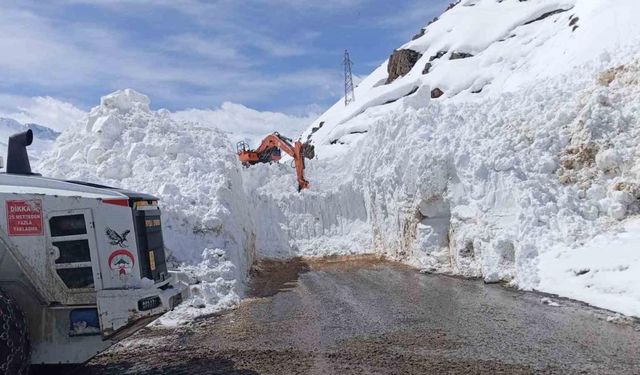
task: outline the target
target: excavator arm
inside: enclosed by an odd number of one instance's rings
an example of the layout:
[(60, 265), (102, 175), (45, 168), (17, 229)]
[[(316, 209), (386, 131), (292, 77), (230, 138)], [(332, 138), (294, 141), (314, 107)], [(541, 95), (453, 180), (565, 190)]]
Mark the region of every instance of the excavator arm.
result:
[(237, 146), (238, 156), (243, 165), (248, 166), (259, 163), (266, 163), (280, 160), (280, 150), (286, 153), (294, 159), (299, 191), (309, 187), (309, 183), (304, 176), (305, 163), (304, 158), (312, 159), (315, 155), (314, 146), (308, 143), (303, 143), (298, 140), (292, 144), (292, 140), (283, 136), (276, 132), (265, 137), (262, 141), (259, 147), (254, 150), (249, 149), (246, 143), (240, 142)]

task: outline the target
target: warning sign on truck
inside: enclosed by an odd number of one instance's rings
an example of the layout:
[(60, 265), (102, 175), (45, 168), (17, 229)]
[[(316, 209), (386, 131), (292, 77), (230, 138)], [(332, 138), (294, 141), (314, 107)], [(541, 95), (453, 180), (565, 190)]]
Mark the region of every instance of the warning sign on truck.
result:
[(42, 201), (38, 199), (31, 200), (12, 200), (6, 201), (6, 209), (8, 233), (11, 236), (34, 236), (43, 235)]

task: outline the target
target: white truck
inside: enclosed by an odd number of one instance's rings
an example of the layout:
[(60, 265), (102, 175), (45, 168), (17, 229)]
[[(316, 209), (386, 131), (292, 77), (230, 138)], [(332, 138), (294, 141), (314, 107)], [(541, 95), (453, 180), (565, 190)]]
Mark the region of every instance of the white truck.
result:
[(46, 178), (31, 172), (26, 148), (34, 138), (30, 130), (13, 136), (9, 140), (6, 173), (0, 173), (0, 301), (0, 374), (17, 374), (27, 372), (29, 364), (82, 363), (148, 323), (159, 315), (172, 309), (187, 297), (188, 287), (167, 270), (161, 225), (161, 216), (157, 197), (115, 188), (87, 183)]

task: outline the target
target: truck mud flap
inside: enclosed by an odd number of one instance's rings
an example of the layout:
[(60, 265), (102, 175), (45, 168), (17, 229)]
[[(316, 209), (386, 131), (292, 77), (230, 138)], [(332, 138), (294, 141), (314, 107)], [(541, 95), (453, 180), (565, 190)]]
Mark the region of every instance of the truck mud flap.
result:
[(105, 340), (109, 339), (115, 342), (120, 341), (130, 336), (134, 333), (143, 328), (163, 314), (158, 314), (156, 315), (147, 317), (140, 319), (136, 321), (132, 324), (125, 327), (112, 334), (103, 336)]

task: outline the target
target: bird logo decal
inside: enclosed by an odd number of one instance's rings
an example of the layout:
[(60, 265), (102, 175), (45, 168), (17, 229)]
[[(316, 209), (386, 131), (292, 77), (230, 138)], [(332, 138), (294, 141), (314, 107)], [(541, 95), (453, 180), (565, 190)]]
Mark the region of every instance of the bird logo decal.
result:
[(105, 231), (111, 245), (122, 247), (127, 247), (127, 237), (130, 232), (130, 230), (126, 230), (120, 234), (114, 230), (108, 227), (107, 227)]

